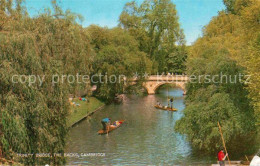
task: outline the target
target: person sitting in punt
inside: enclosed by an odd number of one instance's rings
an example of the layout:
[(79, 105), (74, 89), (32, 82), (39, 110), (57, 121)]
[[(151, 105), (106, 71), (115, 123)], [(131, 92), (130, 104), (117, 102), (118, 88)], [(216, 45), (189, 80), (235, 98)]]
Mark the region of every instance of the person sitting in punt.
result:
[(121, 123), (119, 121), (115, 121), (113, 124), (115, 126), (117, 126)]

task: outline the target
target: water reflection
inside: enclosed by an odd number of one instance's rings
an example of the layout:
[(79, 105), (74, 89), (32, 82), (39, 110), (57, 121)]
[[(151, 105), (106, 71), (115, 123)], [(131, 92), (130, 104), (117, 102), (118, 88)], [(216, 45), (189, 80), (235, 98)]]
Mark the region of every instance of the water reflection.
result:
[[(185, 108), (184, 102), (183, 91), (180, 89), (169, 89), (169, 96), (174, 97), (174, 107), (178, 109), (178, 112), (172, 112), (159, 110), (154, 108), (154, 104), (158, 101), (167, 106), (167, 89), (160, 89), (158, 95), (150, 95), (143, 97), (129, 95), (122, 105), (109, 105), (97, 112), (92, 116), (70, 130), (68, 143), (66, 152), (77, 153), (105, 153), (106, 157), (92, 157), (68, 158), (67, 163), (72, 164), (125, 164), (145, 165), (150, 164), (156, 165), (160, 164), (181, 165), (192, 165), (197, 162), (191, 155), (191, 146), (185, 141), (185, 137), (175, 132), (174, 129), (175, 122), (183, 116), (182, 110)], [(97, 131), (101, 128), (100, 120), (105, 117), (110, 117), (112, 121), (122, 119), (127, 121), (119, 128), (107, 135), (97, 135)], [(200, 159), (200, 163), (204, 163), (207, 161)]]

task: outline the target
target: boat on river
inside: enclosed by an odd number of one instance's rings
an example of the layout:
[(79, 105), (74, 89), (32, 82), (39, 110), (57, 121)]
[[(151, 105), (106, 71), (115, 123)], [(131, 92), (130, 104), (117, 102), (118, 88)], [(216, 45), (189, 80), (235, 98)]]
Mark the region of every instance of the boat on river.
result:
[[(169, 99), (168, 88), (167, 89), (167, 98), (168, 106), (162, 106), (160, 103), (156, 103), (158, 104), (154, 106), (155, 108), (163, 110), (172, 111), (177, 111), (176, 107), (175, 109), (174, 107), (173, 109), (173, 98)], [(171, 105), (172, 105), (170, 108), (169, 105), (170, 105), (169, 101), (171, 101)]]
[(100, 135), (105, 134), (106, 134), (116, 129), (122, 125), (122, 122), (123, 124), (125, 120), (118, 120), (119, 123), (116, 125), (114, 125), (116, 121), (111, 125), (110, 125), (108, 130), (109, 131), (105, 130), (102, 129), (98, 131), (98, 134), (102, 134)]
[(156, 105), (154, 107), (158, 109), (170, 111), (177, 111), (177, 109), (175, 108), (171, 108), (166, 106), (162, 106)]

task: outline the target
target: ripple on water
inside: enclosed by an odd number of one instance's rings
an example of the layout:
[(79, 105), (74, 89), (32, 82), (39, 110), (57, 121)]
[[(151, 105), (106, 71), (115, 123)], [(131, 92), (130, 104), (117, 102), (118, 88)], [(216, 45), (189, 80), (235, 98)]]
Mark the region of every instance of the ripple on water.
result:
[[(69, 140), (67, 145), (66, 152), (77, 153), (105, 153), (106, 157), (92, 157), (70, 158), (67, 159), (68, 164), (80, 164), (84, 165), (91, 164), (112, 164), (125, 165), (170, 164), (168, 165), (181, 164), (190, 165), (197, 163), (191, 155), (192, 150), (189, 144), (185, 139), (185, 136), (179, 134), (174, 131), (175, 122), (183, 116), (182, 110), (185, 108), (184, 102), (183, 91), (179, 89), (169, 89), (169, 96), (175, 97), (174, 105), (178, 110), (178, 112), (171, 112), (159, 110), (154, 108), (154, 104), (158, 101), (167, 106), (167, 93), (166, 89), (161, 89), (159, 94), (141, 97), (129, 95), (123, 104), (106, 106), (101, 110), (97, 112), (89, 118), (71, 129), (69, 133)], [(97, 131), (101, 128), (101, 119), (105, 117), (110, 117), (112, 121), (120, 119), (125, 119), (126, 121), (121, 127), (112, 132), (107, 135), (97, 135)], [(203, 163), (203, 159), (199, 159)]]

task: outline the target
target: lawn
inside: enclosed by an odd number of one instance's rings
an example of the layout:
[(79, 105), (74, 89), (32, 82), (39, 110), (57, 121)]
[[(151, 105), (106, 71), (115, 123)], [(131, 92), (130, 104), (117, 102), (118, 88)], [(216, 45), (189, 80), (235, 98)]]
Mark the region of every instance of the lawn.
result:
[(68, 120), (68, 125), (71, 126), (85, 117), (89, 114), (93, 112), (98, 108), (105, 105), (104, 103), (100, 101), (96, 98), (95, 97), (86, 98), (90, 101), (82, 101), (77, 98), (74, 98), (73, 101), (74, 102), (78, 104), (80, 104), (80, 106), (71, 106), (71, 112), (70, 116)]

